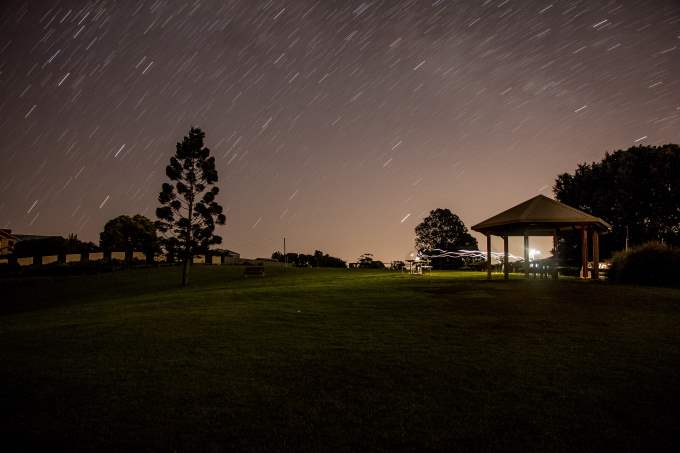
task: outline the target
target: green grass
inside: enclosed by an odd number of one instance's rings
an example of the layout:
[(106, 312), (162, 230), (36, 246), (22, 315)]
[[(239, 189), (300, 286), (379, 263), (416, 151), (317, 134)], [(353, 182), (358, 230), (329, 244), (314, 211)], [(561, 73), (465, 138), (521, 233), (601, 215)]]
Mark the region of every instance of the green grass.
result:
[(18, 444), (20, 449), (200, 451), (434, 451), (507, 450), (540, 451), (676, 451), (680, 443), (680, 290), (630, 287), (578, 281), (483, 281), (485, 274), (444, 272), (422, 277), (384, 272), (309, 269), (268, 269), (266, 278), (243, 279), (242, 268), (197, 266), (192, 269), (190, 288), (177, 288), (178, 268), (145, 269), (81, 277), (0, 280), (3, 294), (0, 306), (0, 408), (3, 446)]

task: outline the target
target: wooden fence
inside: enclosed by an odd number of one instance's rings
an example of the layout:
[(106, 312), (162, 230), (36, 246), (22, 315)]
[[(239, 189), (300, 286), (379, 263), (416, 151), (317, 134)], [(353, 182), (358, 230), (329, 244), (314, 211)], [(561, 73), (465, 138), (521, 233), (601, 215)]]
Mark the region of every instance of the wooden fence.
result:
[[(16, 262), (20, 267), (31, 266), (46, 265), (56, 263), (98, 262), (108, 260), (103, 252), (96, 252), (94, 253), (52, 255), (16, 258)], [(195, 255), (193, 258), (193, 264), (226, 265), (230, 265), (239, 264), (243, 261), (239, 258), (219, 255)], [(117, 261), (125, 261), (125, 252), (110, 252), (110, 260)], [(140, 262), (147, 262), (146, 256), (143, 252), (135, 251), (132, 256), (133, 261)], [(166, 255), (156, 255), (153, 262), (162, 263), (167, 261)], [(11, 258), (1, 258), (0, 264), (10, 264)]]

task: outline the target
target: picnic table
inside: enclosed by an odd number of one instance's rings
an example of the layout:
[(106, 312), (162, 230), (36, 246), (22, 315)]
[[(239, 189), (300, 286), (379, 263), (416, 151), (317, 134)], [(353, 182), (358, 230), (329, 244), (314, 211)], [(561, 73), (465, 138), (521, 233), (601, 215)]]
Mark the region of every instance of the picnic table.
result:
[(254, 276), (264, 277), (265, 273), (264, 266), (247, 266), (244, 270), (244, 275), (245, 277)]

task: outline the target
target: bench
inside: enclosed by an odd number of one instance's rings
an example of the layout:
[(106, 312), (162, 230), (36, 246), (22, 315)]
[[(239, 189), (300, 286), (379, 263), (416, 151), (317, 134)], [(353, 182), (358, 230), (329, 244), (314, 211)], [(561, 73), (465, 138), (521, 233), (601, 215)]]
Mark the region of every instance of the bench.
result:
[(264, 266), (247, 266), (244, 271), (244, 275), (245, 277), (254, 276), (264, 277), (265, 273), (264, 268)]

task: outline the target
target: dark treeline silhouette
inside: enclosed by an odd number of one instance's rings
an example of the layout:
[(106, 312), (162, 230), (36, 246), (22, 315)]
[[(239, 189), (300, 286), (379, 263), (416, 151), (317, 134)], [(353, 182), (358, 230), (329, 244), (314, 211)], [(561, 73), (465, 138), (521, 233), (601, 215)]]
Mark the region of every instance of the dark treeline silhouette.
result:
[(279, 251), (274, 252), (271, 257), (274, 260), (281, 262), (286, 262), (292, 265), (300, 267), (318, 267), (341, 268), (346, 267), (346, 262), (339, 258), (324, 254), (322, 251), (316, 250), (313, 255), (309, 255), (301, 253), (288, 253), (285, 255)]
[(13, 255), (18, 258), (56, 255), (77, 254), (91, 253), (100, 251), (99, 247), (93, 243), (80, 241), (75, 234), (70, 234), (68, 238), (57, 236), (39, 237), (22, 239), (15, 244), (13, 251)]
[(373, 253), (363, 253), (358, 259), (357, 263), (359, 268), (368, 269), (385, 269), (385, 264), (381, 261), (375, 259)]
[[(627, 237), (629, 246), (638, 245), (654, 241), (676, 246), (680, 246), (680, 146), (672, 144), (661, 146), (639, 146), (606, 154), (600, 162), (580, 163), (573, 174), (565, 173), (558, 176), (554, 186), (554, 192), (557, 200), (600, 217), (612, 225), (612, 232), (601, 237), (601, 256), (608, 259), (613, 252), (625, 249)], [(578, 262), (580, 248), (578, 236), (574, 235), (564, 235), (557, 249), (561, 260), (570, 263)]]

